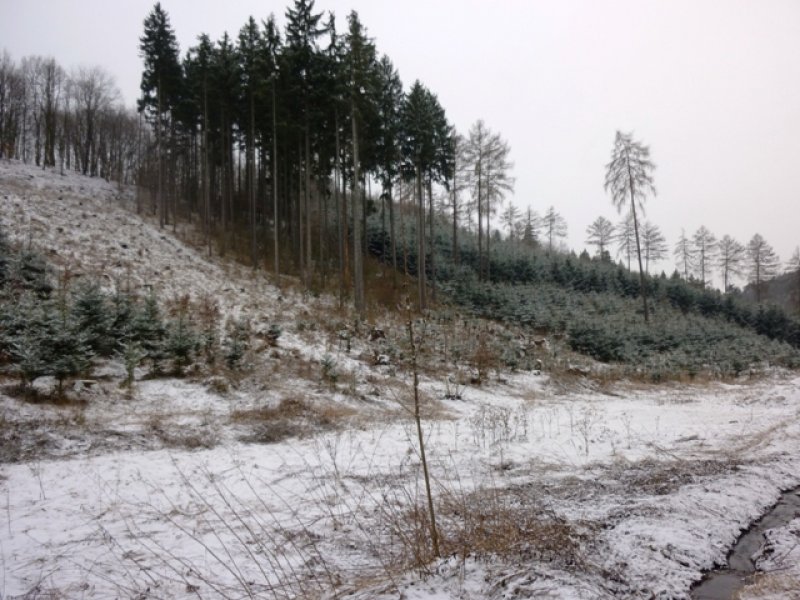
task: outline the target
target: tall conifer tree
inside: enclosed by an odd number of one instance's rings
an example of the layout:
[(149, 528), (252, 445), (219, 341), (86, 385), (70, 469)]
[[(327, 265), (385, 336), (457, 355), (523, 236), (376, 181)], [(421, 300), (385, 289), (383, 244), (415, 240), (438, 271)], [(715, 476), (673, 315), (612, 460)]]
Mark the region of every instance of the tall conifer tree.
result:
[(157, 170), (156, 199), (159, 210), (159, 220), (162, 228), (166, 221), (166, 203), (163, 197), (164, 130), (172, 110), (177, 104), (180, 96), (182, 83), (182, 73), (178, 59), (179, 51), (177, 42), (167, 14), (161, 7), (158, 2), (144, 21), (144, 33), (140, 40), (140, 55), (145, 62), (140, 87), (142, 94), (138, 107), (140, 112), (144, 112), (155, 128), (157, 151)]

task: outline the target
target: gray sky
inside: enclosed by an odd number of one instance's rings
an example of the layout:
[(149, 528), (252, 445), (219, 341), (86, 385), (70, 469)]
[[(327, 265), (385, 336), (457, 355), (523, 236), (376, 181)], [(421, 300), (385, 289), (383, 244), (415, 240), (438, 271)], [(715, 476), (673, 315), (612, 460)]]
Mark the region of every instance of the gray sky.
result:
[[(530, 205), (541, 213), (552, 204), (568, 219), (569, 245), (579, 251), (585, 246), (586, 228), (598, 215), (620, 220), (603, 189), (604, 166), (608, 161), (616, 129), (635, 132), (635, 137), (651, 147), (658, 196), (647, 201), (647, 217), (662, 228), (671, 247), (684, 227), (689, 235), (705, 224), (718, 238), (727, 233), (746, 243), (755, 232), (761, 233), (785, 261), (800, 242), (800, 6), (797, 0), (587, 0), (583, 1), (395, 0), (317, 0), (316, 9), (336, 12), (340, 31), (351, 8), (357, 10), (379, 50), (391, 56), (407, 88), (417, 77), (439, 97), (450, 118), (462, 133), (479, 117), (510, 142), (517, 186), (512, 201), (523, 209)], [(148, 0), (0, 0), (0, 44), (17, 60), (28, 54), (52, 55), (65, 67), (100, 64), (114, 75), (128, 104), (136, 98), (141, 70), (138, 46), (143, 20), (154, 4)], [(260, 20), (274, 11), (282, 24), (287, 2), (188, 0), (164, 0), (161, 5), (168, 11), (183, 53), (202, 31), (216, 39), (226, 30), (234, 36), (250, 14)], [(672, 259), (656, 266), (672, 272)]]

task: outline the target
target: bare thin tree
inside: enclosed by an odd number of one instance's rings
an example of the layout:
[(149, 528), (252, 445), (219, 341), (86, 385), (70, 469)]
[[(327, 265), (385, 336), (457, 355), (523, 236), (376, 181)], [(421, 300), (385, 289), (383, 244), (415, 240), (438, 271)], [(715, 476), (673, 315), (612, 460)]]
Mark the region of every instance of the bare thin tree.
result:
[(517, 229), (517, 225), (519, 221), (519, 212), (516, 206), (511, 202), (509, 202), (507, 208), (503, 211), (501, 219), (508, 232), (508, 239), (513, 242), (515, 240)]
[[(491, 216), (496, 213), (498, 207), (507, 193), (513, 191), (514, 179), (509, 175), (513, 165), (509, 158), (510, 148), (508, 144), (500, 135), (489, 130), (483, 121), (479, 120), (471, 127), (465, 147), (464, 161), (469, 168), (473, 201), (477, 209), (478, 227), (479, 278), (489, 278), (491, 223)], [(486, 242), (484, 254), (483, 247), (484, 234)]]
[(757, 302), (761, 303), (763, 289), (765, 281), (775, 276), (777, 273), (780, 262), (778, 257), (771, 246), (760, 234), (755, 234), (747, 246), (747, 255), (749, 271), (749, 279), (751, 284), (753, 284), (756, 294)]
[(75, 115), (74, 125), (77, 131), (78, 160), (82, 174), (97, 175), (97, 135), (98, 121), (101, 114), (111, 108), (119, 99), (118, 92), (111, 75), (99, 67), (86, 68), (80, 67), (71, 75), (72, 83), (71, 89), (73, 96)]
[(652, 262), (657, 262), (662, 260), (667, 257), (668, 247), (664, 236), (657, 225), (647, 221), (642, 228), (642, 243), (645, 262), (645, 272), (649, 274), (649, 264)]
[(688, 281), (690, 274), (693, 270), (695, 257), (694, 246), (686, 236), (685, 232), (682, 228), (681, 234), (673, 250), (673, 256), (675, 257), (679, 270), (682, 270), (684, 279)]
[(616, 225), (614, 238), (617, 245), (617, 256), (625, 256), (628, 272), (631, 268), (631, 260), (635, 250), (635, 234), (632, 214), (628, 213), (624, 219)]
[(633, 140), (632, 133), (624, 134), (617, 130), (611, 161), (606, 166), (605, 190), (611, 193), (613, 203), (619, 211), (630, 201), (630, 208), (633, 219), (638, 261), (645, 322), (649, 320), (643, 264), (636, 209), (644, 210), (644, 201), (649, 193), (656, 194), (652, 176), (655, 165), (651, 162), (649, 148)]
[(730, 281), (733, 276), (740, 276), (742, 273), (742, 264), (745, 257), (745, 247), (729, 235), (725, 235), (718, 243), (718, 251), (716, 265), (719, 269), (723, 280), (723, 291), (727, 293), (730, 289), (731, 285)]
[(718, 252), (717, 241), (715, 237), (705, 226), (701, 226), (695, 233), (692, 240), (692, 244), (694, 252), (696, 273), (704, 289), (711, 275), (711, 267), (716, 259)]
[(614, 237), (614, 225), (606, 218), (600, 215), (587, 229), (587, 238), (586, 243), (596, 247), (598, 257), (603, 258)]
[(567, 233), (567, 227), (566, 220), (551, 206), (542, 218), (542, 227), (544, 236), (547, 238), (548, 249), (548, 253), (552, 253), (553, 248), (558, 239), (566, 237)]

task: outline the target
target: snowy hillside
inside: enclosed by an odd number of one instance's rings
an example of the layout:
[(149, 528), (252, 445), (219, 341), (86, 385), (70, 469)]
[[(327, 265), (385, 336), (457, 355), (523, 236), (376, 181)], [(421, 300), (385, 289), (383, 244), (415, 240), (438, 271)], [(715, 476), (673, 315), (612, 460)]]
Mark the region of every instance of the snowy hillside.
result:
[[(231, 317), (249, 319), (255, 340), (244, 373), (194, 371), (185, 378), (138, 376), (132, 394), (119, 386), (125, 370), (117, 359), (96, 362), (92, 378), (73, 387), (66, 402), (31, 402), (14, 393), (14, 377), (0, 375), (0, 598), (303, 598), (328, 597), (442, 599), (527, 598), (686, 598), (704, 571), (722, 565), (738, 534), (800, 480), (800, 375), (786, 372), (728, 382), (651, 385), (593, 380), (573, 373), (499, 372), (478, 387), (435, 357), (422, 367), (423, 425), (444, 558), (430, 557), (421, 469), (411, 405), (411, 375), (401, 359), (375, 360), (390, 346), (400, 346), (404, 333), (402, 317), (386, 314), (360, 326), (331, 299), (273, 287), (267, 274), (207, 256), (136, 213), (132, 192), (101, 181), (0, 161), (0, 221), (12, 242), (36, 246), (58, 270), (102, 280), (107, 287), (154, 288), (163, 299), (185, 295), (218, 303), (221, 326)], [(778, 560), (795, 552), (798, 530), (796, 521), (770, 534), (772, 553), (758, 560), (786, 582), (772, 597), (791, 598), (800, 575)], [(473, 336), (462, 322), (447, 336)], [(275, 345), (265, 338), (272, 326), (282, 331)], [(742, 598), (769, 597), (754, 588)]]

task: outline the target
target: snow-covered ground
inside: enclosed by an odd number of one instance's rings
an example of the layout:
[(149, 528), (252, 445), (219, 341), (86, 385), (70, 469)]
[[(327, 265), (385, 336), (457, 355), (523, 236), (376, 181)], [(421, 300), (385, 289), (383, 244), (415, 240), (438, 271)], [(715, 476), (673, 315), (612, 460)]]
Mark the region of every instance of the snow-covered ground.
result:
[[(31, 239), (53, 262), (116, 282), (125, 277), (136, 285), (153, 285), (165, 295), (214, 296), (224, 315), (246, 315), (264, 327), (277, 322), (284, 330), (274, 357), (262, 359), (271, 371), (225, 390), (203, 379), (138, 381), (132, 397), (119, 390), (113, 362), (81, 396), (85, 404), (35, 405), (0, 394), (0, 426), (5, 444), (21, 445), (0, 464), (0, 597), (112, 598), (316, 597), (350, 592), (353, 597), (426, 599), (539, 598), (686, 598), (703, 571), (722, 564), (738, 534), (776, 500), (780, 492), (800, 484), (800, 376), (779, 372), (747, 382), (647, 385), (624, 382), (600, 385), (579, 379), (566, 382), (531, 373), (511, 374), (479, 387), (464, 387), (460, 400), (445, 399), (446, 384), (430, 375), (421, 384), (429, 410), (423, 423), (444, 558), (423, 567), (428, 551), (423, 484), (414, 423), (405, 410), (411, 378), (400, 369), (374, 365), (360, 357), (370, 347), (359, 341), (349, 352), (323, 332), (296, 328), (297, 320), (313, 320), (333, 303), (272, 287), (267, 276), (208, 257), (131, 212), (131, 193), (99, 181), (47, 172), (0, 160), (0, 214), (3, 226), (17, 242)], [(259, 408), (298, 398), (337, 413), (337, 426), (292, 430), (269, 444), (252, 435)], [(784, 580), (796, 577), (798, 521), (773, 532), (761, 566), (778, 571)], [(297, 364), (313, 364), (328, 353), (352, 379), (331, 389)], [(769, 598), (753, 588), (745, 598)]]

